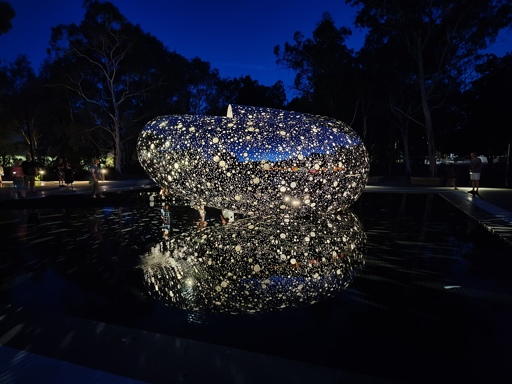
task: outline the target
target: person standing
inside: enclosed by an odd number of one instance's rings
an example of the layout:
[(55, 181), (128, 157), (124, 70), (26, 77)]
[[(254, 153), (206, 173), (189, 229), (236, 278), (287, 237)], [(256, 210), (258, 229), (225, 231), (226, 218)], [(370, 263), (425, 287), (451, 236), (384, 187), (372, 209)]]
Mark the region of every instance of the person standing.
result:
[(12, 197), (16, 199), (19, 198), (25, 198), (24, 179), (23, 169), (21, 165), (22, 162), (21, 159), (16, 159), (13, 166), (11, 170), (13, 181), (13, 185), (14, 189), (13, 190)]
[(24, 160), (21, 164), (23, 171), (24, 176), (25, 186), (24, 185), (26, 191), (30, 191), (30, 193), (35, 193), (35, 181), (37, 170), (37, 166), (35, 162), (32, 158), (30, 154), (28, 154), (25, 161)]
[(64, 173), (65, 175), (65, 182), (67, 186), (71, 186), (71, 189), (73, 189), (74, 177), (74, 171), (70, 161), (67, 161), (66, 164)]
[(473, 189), (467, 193), (479, 195), (478, 188), (479, 190), (479, 184), (481, 173), (483, 166), (481, 159), (477, 155), (475, 151), (470, 154), (470, 162), (469, 167), (471, 184)]
[(90, 182), (91, 186), (92, 184), (92, 196), (93, 198), (100, 197), (105, 197), (104, 195), (100, 193), (99, 188), (99, 182), (101, 178), (101, 174), (99, 164), (99, 159), (93, 157), (91, 165), (89, 167), (90, 176), (89, 174)]
[(56, 168), (57, 168), (58, 177), (59, 183), (59, 187), (64, 187), (65, 181), (65, 174), (64, 176), (65, 168), (65, 163), (63, 159), (61, 158), (59, 158)]

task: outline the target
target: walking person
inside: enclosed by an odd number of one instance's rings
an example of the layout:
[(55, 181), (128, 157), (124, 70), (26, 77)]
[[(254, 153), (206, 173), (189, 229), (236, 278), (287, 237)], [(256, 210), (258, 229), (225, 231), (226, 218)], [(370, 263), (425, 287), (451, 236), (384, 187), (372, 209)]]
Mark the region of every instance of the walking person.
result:
[(89, 167), (90, 176), (89, 174), (90, 182), (91, 186), (92, 184), (92, 198), (101, 197), (101, 198), (105, 197), (104, 195), (100, 193), (99, 186), (99, 182), (101, 178), (101, 176), (99, 164), (99, 159), (95, 158), (94, 159), (93, 158), (90, 166)]
[(24, 179), (25, 184), (24, 187), (26, 191), (31, 193), (35, 193), (35, 180), (37, 171), (37, 167), (36, 163), (32, 158), (30, 154), (26, 155), (26, 160), (21, 163), (22, 169), (23, 169)]
[(470, 154), (470, 165), (469, 163), (470, 178), (472, 186), (472, 190), (467, 193), (471, 193), (469, 194), (479, 195), (478, 188), (479, 190), (479, 184), (481, 173), (483, 166), (481, 159), (477, 155), (475, 151)]

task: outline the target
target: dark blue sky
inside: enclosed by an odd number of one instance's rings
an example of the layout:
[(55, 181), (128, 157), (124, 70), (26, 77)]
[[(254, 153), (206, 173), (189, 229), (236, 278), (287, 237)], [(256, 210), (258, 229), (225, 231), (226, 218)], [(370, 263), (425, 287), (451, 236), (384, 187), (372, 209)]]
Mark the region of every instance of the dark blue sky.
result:
[[(248, 75), (264, 85), (272, 85), (280, 79), (287, 85), (292, 84), (293, 74), (276, 66), (273, 46), (293, 41), (295, 31), (300, 31), (309, 38), (324, 12), (329, 12), (334, 19), (337, 27), (346, 26), (352, 28), (355, 10), (345, 5), (343, 0), (166, 0), (111, 0), (130, 22), (140, 25), (142, 29), (161, 40), (166, 47), (188, 58), (198, 57), (211, 63), (211, 67), (219, 69), (221, 77), (230, 78)], [(36, 71), (45, 57), (52, 27), (61, 24), (79, 23), (85, 14), (82, 6), (83, 0), (8, 0), (15, 9), (16, 13), (12, 29), (6, 34), (0, 36), (0, 59), (3, 65), (13, 61), (18, 54), (27, 54)], [(354, 33), (354, 37), (348, 42), (351, 47), (358, 48), (361, 43), (361, 33)]]
[[(344, 0), (160, 0), (111, 0), (130, 22), (140, 25), (143, 30), (158, 38), (168, 49), (173, 50), (189, 59), (198, 57), (211, 63), (212, 68), (217, 68), (224, 79), (249, 75), (261, 84), (270, 86), (281, 79), (287, 88), (293, 81), (293, 73), (277, 67), (273, 50), (274, 46), (293, 41), (295, 31), (301, 32), (309, 38), (324, 12), (329, 12), (335, 21), (337, 27), (345, 26), (353, 29), (353, 35), (347, 42), (349, 47), (358, 49), (362, 43), (363, 33), (352, 27), (356, 10), (344, 4)], [(80, 23), (84, 17), (83, 0), (8, 0), (15, 9), (16, 15), (13, 21), (13, 28), (7, 33), (0, 36), (0, 65), (11, 62), (20, 54), (27, 54), (36, 71), (45, 57), (52, 27), (61, 24)], [(512, 33), (504, 33), (493, 46), (493, 51), (500, 55), (512, 50)]]

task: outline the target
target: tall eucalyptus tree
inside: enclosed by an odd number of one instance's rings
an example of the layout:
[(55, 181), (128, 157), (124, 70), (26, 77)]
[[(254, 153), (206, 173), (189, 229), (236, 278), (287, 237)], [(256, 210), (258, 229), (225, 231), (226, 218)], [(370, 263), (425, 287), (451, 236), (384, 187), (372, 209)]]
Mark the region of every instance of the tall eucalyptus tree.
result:
[(84, 108), (86, 104), (91, 117), (91, 131), (103, 131), (102, 142), (97, 142), (98, 152), (113, 152), (115, 161), (115, 170), (122, 172), (123, 154), (123, 142), (128, 138), (129, 134), (126, 128), (136, 118), (132, 112), (144, 97), (166, 81), (168, 60), (173, 57), (156, 38), (143, 32), (138, 25), (131, 24), (112, 3), (95, 0), (85, 0), (84, 5), (86, 11), (84, 19), (80, 24), (60, 25), (52, 29), (50, 48), (51, 60), (63, 69), (58, 84), (62, 85), (79, 95), (81, 100), (75, 108)]
[(432, 176), (436, 174), (436, 150), (434, 128), (435, 124), (432, 119), (433, 98), (441, 99), (436, 93), (443, 84), (454, 79), (461, 79), (471, 72), (478, 60), (478, 53), (494, 40), (500, 30), (509, 26), (512, 20), (512, 3), (508, 0), (412, 0), (345, 0), (347, 4), (359, 7), (356, 19), (356, 26), (367, 28), (368, 32), (367, 38), (384, 43), (392, 40), (401, 45), (406, 55), (402, 55), (401, 59), (410, 61), (411, 72), (402, 74), (412, 84), (416, 84), (421, 103), (429, 160), (429, 172)]

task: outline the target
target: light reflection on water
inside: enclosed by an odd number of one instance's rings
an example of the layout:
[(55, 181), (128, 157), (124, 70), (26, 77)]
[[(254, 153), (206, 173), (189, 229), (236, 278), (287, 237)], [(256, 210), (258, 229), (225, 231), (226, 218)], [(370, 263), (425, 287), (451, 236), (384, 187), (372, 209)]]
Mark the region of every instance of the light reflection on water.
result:
[[(474, 378), (468, 366), (478, 367), (487, 376), (492, 363), (504, 367), (510, 359), (507, 347), (511, 342), (512, 296), (510, 248), (461, 212), (437, 196), (421, 194), (364, 193), (348, 215), (323, 222), (310, 217), (307, 225), (282, 226), (276, 219), (266, 218), (243, 232), (245, 221), (240, 219), (225, 227), (215, 224), (217, 212), (207, 212), (210, 225), (199, 231), (196, 224), (197, 216), (192, 209), (169, 206), (170, 216), (162, 218), (163, 201), (155, 194), (142, 193), (134, 204), (109, 207), (74, 207), (0, 211), (0, 306), (22, 307), (62, 314), (255, 351), (346, 370), (386, 376), (409, 382), (421, 376), (433, 383), (450, 367), (456, 382)], [(270, 274), (250, 280), (261, 303), (246, 302), (252, 297), (238, 291), (247, 282), (243, 276), (253, 277), (256, 260), (262, 272), (279, 265), (286, 273), (271, 275), (307, 279), (310, 271), (324, 270), (323, 278), (309, 280), (320, 284), (319, 297), (314, 297), (315, 283), (306, 295), (291, 296), (286, 289), (292, 282), (273, 287), (274, 297), (262, 285), (265, 280), (272, 282)], [(186, 279), (172, 302), (168, 292), (178, 282), (154, 277), (154, 267), (170, 275), (178, 273), (168, 265), (171, 259), (164, 255), (172, 250), (183, 253), (175, 263), (187, 262), (194, 271), (193, 278), (201, 284), (200, 290), (188, 288)], [(296, 251), (296, 261), (307, 264), (311, 259), (300, 259), (307, 247), (309, 254), (325, 256), (326, 262), (313, 267), (293, 269), (290, 257)], [(343, 264), (345, 259), (329, 260), (329, 256), (342, 251), (351, 256), (351, 263)], [(209, 243), (232, 244), (234, 233), (237, 241), (234, 247), (212, 248)], [(201, 249), (213, 260), (211, 265), (197, 259)], [(242, 248), (243, 262), (238, 258), (237, 244)], [(268, 252), (283, 249), (278, 258)], [(330, 272), (343, 269), (343, 278)], [(256, 255), (249, 263), (246, 250)], [(271, 264), (260, 263), (259, 258), (267, 261), (274, 256)], [(155, 283), (148, 284), (147, 276), (153, 276)], [(287, 257), (281, 266), (281, 253)], [(311, 241), (303, 242), (308, 233)], [(206, 292), (212, 293), (208, 302)]]
[(215, 225), (183, 233), (158, 243), (142, 256), (140, 268), (144, 271), (144, 281), (150, 296), (181, 308), (197, 311), (213, 311), (234, 313), (254, 313), (310, 304), (333, 297), (348, 285), (354, 274), (364, 263), (363, 257), (365, 242), (364, 232), (358, 217), (349, 211), (335, 215), (299, 219), (295, 218), (275, 217), (242, 219), (226, 225)]
[(50, 305), (53, 309), (81, 316), (96, 316), (118, 322), (149, 316), (160, 303), (189, 313), (198, 312), (255, 313), (306, 305), (336, 297), (354, 279), (365, 263), (400, 262), (400, 268), (418, 267), (408, 273), (417, 277), (424, 268), (426, 276), (437, 276), (459, 285), (467, 274), (468, 262), (466, 256), (476, 248), (474, 233), (480, 233), (476, 224), (459, 212), (452, 212), (446, 217), (446, 203), (439, 201), (433, 202), (433, 195), (365, 194), (354, 206), (352, 211), (335, 215), (288, 220), (276, 217), (240, 219), (223, 227), (217, 219), (218, 212), (214, 210), (207, 212), (208, 227), (200, 229), (196, 226), (197, 212), (188, 207), (178, 206), (154, 192), (144, 192), (132, 205), (111, 207), (63, 208), (5, 210), (1, 212), (2, 247), (4, 251), (1, 298), (4, 303), (37, 306)]

